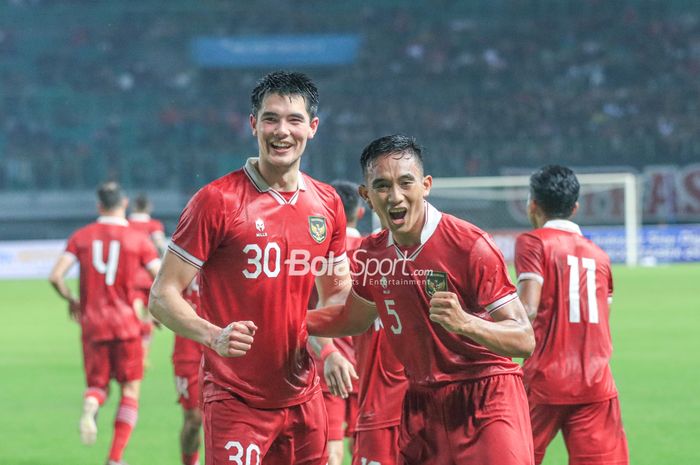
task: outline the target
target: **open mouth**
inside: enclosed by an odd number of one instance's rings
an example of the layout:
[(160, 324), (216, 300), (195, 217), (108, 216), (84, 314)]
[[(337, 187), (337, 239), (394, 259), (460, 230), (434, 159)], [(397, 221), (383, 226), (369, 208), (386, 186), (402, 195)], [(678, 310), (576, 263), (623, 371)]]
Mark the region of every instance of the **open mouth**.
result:
[(270, 144), (274, 150), (286, 150), (292, 147), (292, 144), (288, 143), (280, 142), (273, 142)]
[(395, 209), (390, 209), (389, 212), (390, 219), (394, 222), (401, 222), (405, 217), (407, 213), (407, 209), (403, 208), (399, 208)]

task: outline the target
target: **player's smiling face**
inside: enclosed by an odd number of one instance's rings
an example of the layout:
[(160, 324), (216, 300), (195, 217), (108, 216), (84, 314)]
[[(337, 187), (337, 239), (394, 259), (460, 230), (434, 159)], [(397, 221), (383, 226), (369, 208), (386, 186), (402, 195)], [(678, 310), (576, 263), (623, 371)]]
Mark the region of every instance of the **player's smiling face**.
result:
[(375, 159), (367, 170), (366, 175), (366, 185), (361, 187), (360, 192), (369, 203), (380, 218), (382, 224), (388, 226), (391, 231), (395, 241), (400, 245), (408, 246), (418, 244), (425, 219), (425, 212), (424, 199), (429, 193), (432, 183), (432, 177), (423, 175), (422, 167), (414, 156), (408, 153), (382, 155)]
[(304, 98), (300, 95), (284, 96), (277, 94), (269, 94), (264, 97), (258, 114), (249, 116), (252, 132), (258, 139), (260, 163), (277, 168), (285, 168), (298, 167), (300, 163), (300, 158), (304, 151), (308, 140), (313, 138), (317, 129), (319, 121), (317, 117), (311, 119), (307, 111)]

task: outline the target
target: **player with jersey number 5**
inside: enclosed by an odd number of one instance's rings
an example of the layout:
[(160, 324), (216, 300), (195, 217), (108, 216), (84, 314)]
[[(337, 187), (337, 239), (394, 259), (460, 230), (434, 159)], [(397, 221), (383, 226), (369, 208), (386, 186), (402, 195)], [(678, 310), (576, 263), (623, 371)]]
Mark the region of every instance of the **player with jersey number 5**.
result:
[[(250, 127), (258, 143), (258, 156), (247, 161), (244, 167), (206, 185), (195, 194), (183, 211), (164, 258), (163, 266), (152, 287), (150, 308), (155, 317), (172, 330), (204, 345), (202, 390), (206, 464), (324, 465), (327, 460), (327, 417), (315, 368), (307, 349), (306, 312), (315, 277), (321, 304), (344, 301), (351, 286), (345, 253), (346, 223), (342, 202), (332, 187), (314, 180), (300, 171), (301, 156), (318, 129), (318, 90), (305, 74), (281, 71), (265, 75), (251, 93)], [(181, 295), (198, 272), (200, 281), (200, 317)], [(314, 274), (316, 264), (326, 270)]]
[(609, 364), (612, 348), (609, 321), (609, 305), (613, 290), (610, 260), (605, 252), (583, 236), (578, 225), (570, 220), (578, 208), (579, 183), (572, 170), (564, 166), (548, 165), (531, 175), (527, 214), (535, 230), (518, 236), (516, 243), (515, 258), (519, 295), (533, 324), (537, 345), (533, 355), (524, 362), (524, 379), (528, 393), (534, 441), (536, 464), (541, 463), (547, 447), (558, 431), (562, 431), (572, 465), (621, 465), (629, 463), (626, 437), (622, 423), (618, 395)]
[(307, 313), (309, 334), (331, 337), (362, 333), (380, 316), (389, 344), (405, 368), (409, 384), (403, 403), (399, 440), (398, 464), (463, 464), (531, 465), (533, 460), (532, 437), (520, 366), (510, 357), (528, 357), (535, 346), (532, 328), (509, 275), (503, 256), (486, 233), (470, 223), (440, 212), (426, 201), (432, 185), (432, 177), (424, 174), (421, 148), (412, 137), (393, 135), (374, 140), (364, 150), (360, 159), (365, 181), (360, 193), (388, 228), (365, 239), (353, 254), (353, 289), (344, 305), (326, 307)]
[[(141, 339), (141, 323), (132, 305), (133, 295), (136, 285), (135, 278), (140, 268), (146, 268), (154, 277), (160, 264), (157, 251), (147, 235), (130, 227), (126, 217), (127, 200), (117, 182), (109, 182), (102, 185), (97, 192), (99, 217), (96, 222), (77, 230), (68, 240), (65, 251), (58, 259), (50, 275), (50, 282), (61, 296), (69, 302), (69, 314), (81, 324), (84, 365), (87, 385), (79, 428), (82, 441), (86, 444), (95, 443), (97, 431), (96, 416), (99, 408), (106, 400), (110, 380), (113, 376), (121, 385), (121, 398), (114, 424), (113, 438), (108, 461), (110, 465), (119, 465), (137, 418), (140, 383), (143, 376), (143, 349)], [(79, 287), (79, 298), (75, 297), (65, 281), (65, 276), (76, 261), (80, 264)]]

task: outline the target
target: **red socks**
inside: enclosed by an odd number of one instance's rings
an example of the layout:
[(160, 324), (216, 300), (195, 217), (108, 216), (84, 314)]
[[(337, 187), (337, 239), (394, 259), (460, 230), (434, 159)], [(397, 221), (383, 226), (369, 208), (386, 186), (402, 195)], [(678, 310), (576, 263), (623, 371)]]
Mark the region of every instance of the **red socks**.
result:
[(117, 462), (121, 461), (123, 452), (129, 440), (130, 436), (138, 417), (138, 400), (128, 397), (123, 397), (119, 406), (115, 420), (114, 427), (114, 432), (112, 445), (109, 456), (109, 459)]

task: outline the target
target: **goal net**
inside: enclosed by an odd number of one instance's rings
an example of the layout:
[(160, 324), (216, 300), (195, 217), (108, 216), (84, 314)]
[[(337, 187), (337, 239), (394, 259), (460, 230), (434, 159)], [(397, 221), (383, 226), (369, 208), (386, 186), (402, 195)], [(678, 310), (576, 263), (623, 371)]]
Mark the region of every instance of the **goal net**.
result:
[[(470, 177), (434, 178), (429, 201), (439, 209), (471, 222), (491, 234), (509, 262), (512, 262), (515, 239), (518, 234), (531, 228), (525, 212), (529, 189), (529, 176), (496, 176), (492, 177)], [(579, 199), (579, 209), (573, 220), (580, 225), (584, 234), (608, 252), (614, 262), (637, 265), (640, 224), (640, 198), (639, 185), (636, 175), (629, 173), (597, 173), (593, 174), (577, 174), (581, 187)]]

